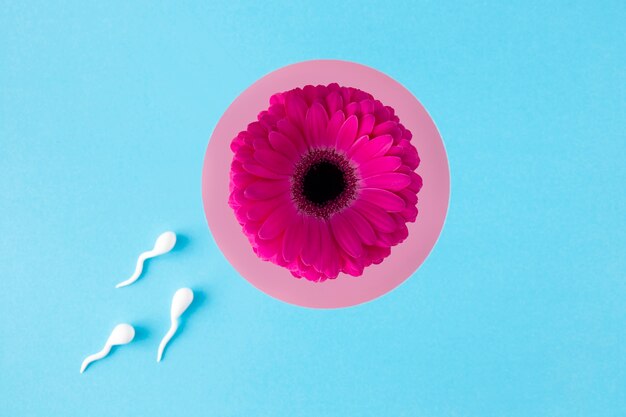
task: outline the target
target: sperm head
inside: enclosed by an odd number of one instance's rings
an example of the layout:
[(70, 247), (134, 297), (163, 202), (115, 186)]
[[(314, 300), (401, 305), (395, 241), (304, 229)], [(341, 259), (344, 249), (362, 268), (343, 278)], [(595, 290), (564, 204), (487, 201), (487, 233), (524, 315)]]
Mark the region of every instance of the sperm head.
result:
[(157, 239), (153, 250), (159, 254), (163, 254), (168, 252), (172, 250), (176, 243), (176, 234), (171, 231), (167, 231), (159, 236)]
[(107, 342), (108, 345), (112, 346), (119, 345), (123, 345), (129, 343), (134, 339), (135, 333), (133, 326), (125, 323), (121, 324), (118, 324), (113, 330)]
[(181, 288), (175, 292), (172, 300), (171, 313), (171, 319), (175, 320), (180, 317), (193, 301), (193, 293), (191, 289), (187, 288)]

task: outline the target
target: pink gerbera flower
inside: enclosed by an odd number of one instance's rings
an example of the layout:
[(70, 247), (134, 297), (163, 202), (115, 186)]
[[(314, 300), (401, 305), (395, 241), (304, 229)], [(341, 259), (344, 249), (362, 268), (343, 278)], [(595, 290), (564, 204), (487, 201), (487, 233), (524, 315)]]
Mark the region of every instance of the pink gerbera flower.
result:
[(257, 255), (261, 258), (289, 269), (294, 276), (316, 281), (336, 278), (340, 272), (359, 277), (366, 266), (382, 262), (390, 253), (392, 247), (402, 242), (408, 235), (407, 222), (415, 222), (417, 215), (417, 194), (422, 184), (421, 178), (415, 171), (420, 162), (416, 148), (410, 143), (412, 135), (400, 122), (393, 109), (358, 89), (331, 84), (298, 88), (271, 96), (269, 108), (234, 138), (231, 145), (234, 155), (231, 167), (229, 203)]

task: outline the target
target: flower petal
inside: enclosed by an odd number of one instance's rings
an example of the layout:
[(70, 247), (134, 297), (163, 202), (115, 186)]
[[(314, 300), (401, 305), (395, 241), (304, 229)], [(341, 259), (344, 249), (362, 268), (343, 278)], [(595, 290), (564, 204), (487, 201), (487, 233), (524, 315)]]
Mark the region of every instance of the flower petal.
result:
[(272, 149), (266, 137), (253, 136), (252, 142), (252, 146), (253, 146), (255, 150), (258, 149)]
[(289, 175), (293, 174), (294, 167), (294, 163), (281, 154), (275, 151), (264, 149), (260, 149), (255, 151), (254, 156), (255, 160), (259, 162), (263, 166), (270, 170), (280, 174)]
[(244, 194), (244, 191), (241, 189), (234, 189), (230, 195), (229, 200), (229, 204), (231, 204), (242, 205), (247, 203), (247, 199)]
[(361, 258), (357, 259), (349, 257), (344, 257), (343, 261), (342, 270), (345, 273), (357, 277), (363, 275), (364, 266), (363, 262)]
[(333, 114), (330, 120), (327, 127), (327, 131), (325, 136), (325, 140), (322, 141), (322, 145), (330, 147), (336, 145), (337, 137), (339, 130), (345, 121), (345, 117), (342, 111), (338, 111)]
[(411, 182), (411, 178), (407, 175), (399, 173), (391, 172), (393, 173), (386, 173), (373, 176), (364, 179), (362, 183), (364, 187), (371, 188), (380, 188), (388, 190), (395, 191), (401, 190), (407, 187)]
[(280, 255), (281, 247), (281, 239), (277, 238), (270, 240), (263, 240), (257, 237), (256, 240), (255, 251), (260, 258), (269, 261), (278, 263), (279, 257), (282, 258)]
[(414, 172), (411, 172), (410, 176), (411, 176), (412, 181), (409, 187), (408, 188), (412, 191), (417, 192), (415, 193), (419, 192), (422, 187), (423, 184), (421, 176)]
[(321, 282), (325, 280), (325, 277), (318, 271), (314, 268), (309, 266), (308, 267), (302, 268), (301, 267), (300, 272), (304, 278), (310, 281), (315, 282)]
[(275, 197), (281, 195), (288, 195), (289, 191), (289, 182), (286, 180), (277, 180), (273, 181), (259, 180), (250, 185), (244, 189), (244, 194), (246, 198), (256, 200), (263, 200)]
[[(243, 227), (244, 234), (248, 235), (249, 240), (256, 237), (259, 229), (261, 225), (259, 222), (251, 221), (249, 221), (242, 225)], [(254, 248), (254, 244), (253, 244), (253, 250)]]
[(251, 145), (247, 144), (245, 144), (238, 149), (236, 154), (233, 157), (233, 161), (245, 162), (253, 157), (254, 149)]
[(394, 235), (397, 231), (395, 229), (394, 232), (389, 233), (385, 233), (381, 231), (377, 232), (378, 237), (377, 246), (384, 246), (382, 247), (388, 246), (386, 247), (392, 246), (398, 243), (396, 237), (395, 239)]
[(355, 202), (353, 206), (356, 211), (371, 224), (373, 229), (388, 233), (394, 231), (396, 227), (396, 223), (392, 217), (385, 210), (366, 201), (361, 200)]
[(251, 123), (247, 125), (247, 130), (251, 135), (255, 136), (262, 137), (267, 135), (267, 130), (260, 122), (256, 121)]
[(403, 158), (404, 163), (412, 169), (416, 169), (419, 166), (420, 160), (418, 153), (414, 146), (409, 144), (404, 146), (405, 152)]
[(231, 174), (231, 180), (234, 185), (239, 188), (245, 188), (260, 178), (245, 172)]
[(355, 151), (352, 156), (352, 159), (359, 163), (363, 163), (372, 159), (376, 157), (384, 155), (387, 151), (393, 144), (393, 138), (389, 135), (384, 135), (375, 137)]
[(407, 222), (413, 222), (415, 221), (418, 214), (418, 210), (416, 206), (414, 205), (409, 205), (401, 212), (400, 213)]
[(375, 123), (375, 118), (373, 115), (369, 114), (365, 114), (361, 119), (359, 125), (359, 127), (357, 135), (359, 137), (364, 135), (368, 135), (371, 133)]
[(320, 235), (318, 223), (311, 216), (304, 216), (303, 221), (306, 231), (306, 237), (307, 241), (302, 250), (301, 259), (306, 265), (315, 265), (319, 262), (320, 254)]
[(407, 188), (404, 189), (397, 192), (396, 193), (404, 199), (407, 204), (407, 206), (413, 206), (417, 204), (418, 200), (416, 193)]
[(364, 145), (370, 141), (369, 137), (366, 135), (359, 137), (352, 145), (346, 154), (347, 158), (352, 158), (352, 155), (359, 149)]
[(405, 207), (405, 203), (403, 199), (397, 195), (389, 191), (381, 189), (371, 188), (364, 188), (360, 190), (360, 198), (389, 212), (397, 212), (402, 211)]
[(356, 115), (357, 111), (359, 111), (360, 108), (358, 103), (356, 102), (351, 102), (345, 107), (345, 111), (347, 115)]
[(357, 234), (365, 244), (373, 244), (377, 241), (376, 235), (369, 222), (356, 210), (352, 208), (347, 208), (343, 213), (344, 217), (346, 218), (353, 228)]
[(307, 145), (305, 140), (302, 134), (298, 128), (292, 123), (287, 119), (282, 119), (277, 122), (277, 127), (281, 133), (283, 133), (291, 141), (301, 154), (307, 151)]
[(276, 238), (284, 232), (287, 227), (291, 224), (292, 220), (295, 215), (295, 211), (292, 205), (284, 204), (286, 205), (280, 205), (275, 211), (271, 213), (263, 223), (258, 232), (259, 238), (265, 240), (271, 240)]
[(397, 157), (387, 156), (375, 158), (369, 161), (365, 162), (359, 166), (359, 170), (362, 178), (367, 178), (373, 175), (376, 175), (382, 173), (395, 171), (397, 168), (401, 166), (402, 162), (401, 158)]
[(363, 248), (360, 240), (355, 230), (342, 214), (343, 213), (337, 213), (329, 219), (332, 232), (336, 241), (343, 250), (349, 255), (355, 259), (363, 255)]
[(334, 91), (333, 91), (326, 97), (326, 101), (328, 110), (329, 110), (329, 114), (334, 114), (338, 111), (342, 110), (343, 108), (343, 102), (342, 98), (338, 92)]
[(311, 85), (305, 85), (302, 89), (304, 96), (305, 101), (310, 104), (311, 103), (315, 100), (317, 93), (315, 86)]
[(372, 260), (374, 264), (380, 264), (384, 258), (390, 255), (391, 249), (390, 247), (369, 246), (368, 251), (367, 257)]
[(303, 221), (302, 216), (296, 215), (291, 223), (287, 228), (284, 235), (283, 240), (282, 252), (284, 260), (289, 263), (293, 262), (300, 254), (305, 243), (306, 237), (306, 230), (303, 230)]
[(374, 101), (370, 99), (366, 99), (361, 101), (360, 102), (360, 108), (362, 113), (365, 114), (373, 113), (375, 109)]
[(291, 92), (286, 94), (285, 101), (285, 110), (288, 118), (294, 125), (300, 129), (304, 128), (305, 119), (307, 111), (307, 105), (304, 99), (296, 92)]
[(391, 133), (394, 128), (397, 127), (397, 123), (392, 121), (386, 121), (382, 123), (377, 125), (373, 128), (372, 133), (373, 136), (377, 136)]
[(338, 150), (347, 151), (353, 143), (356, 137), (358, 126), (358, 120), (356, 116), (349, 116), (345, 121), (339, 130), (337, 136), (337, 140), (336, 144)]
[(325, 135), (328, 123), (328, 116), (323, 106), (316, 101), (309, 109), (306, 116), (305, 129), (307, 140), (310, 146), (320, 146)]
[(339, 269), (339, 262), (338, 258), (339, 254), (332, 234), (330, 230), (329, 223), (326, 221), (319, 221), (321, 255), (322, 272), (328, 276), (328, 278), (334, 278), (338, 275)]
[(376, 107), (374, 111), (374, 113), (377, 119), (380, 123), (382, 123), (389, 120), (391, 116), (391, 115), (387, 107), (382, 105), (382, 103), (378, 102)]
[(253, 161), (254, 162), (246, 162), (242, 164), (242, 168), (246, 171), (252, 174), (262, 178), (271, 179), (285, 179), (286, 177), (285, 175), (274, 172), (264, 167)]
[(254, 204), (250, 204), (249, 210), (247, 212), (247, 217), (251, 220), (259, 221), (264, 220), (281, 204), (289, 204), (290, 202), (288, 196), (281, 195), (274, 198), (256, 201)]
[(287, 137), (281, 133), (277, 131), (273, 131), (269, 133), (269, 141), (273, 149), (280, 153), (292, 161), (296, 159), (300, 154), (297, 149), (293, 142)]

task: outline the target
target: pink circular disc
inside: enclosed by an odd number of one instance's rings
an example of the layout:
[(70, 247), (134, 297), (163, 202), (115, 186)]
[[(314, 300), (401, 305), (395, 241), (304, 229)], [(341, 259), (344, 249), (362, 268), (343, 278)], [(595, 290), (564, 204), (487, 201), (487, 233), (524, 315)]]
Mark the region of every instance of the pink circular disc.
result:
[[(415, 272), (433, 248), (443, 227), (448, 207), (450, 188), (449, 168), (444, 145), (435, 125), (425, 109), (413, 95), (399, 83), (381, 72), (357, 63), (333, 60), (316, 60), (298, 63), (281, 68), (263, 77), (238, 96), (220, 119), (210, 139), (205, 156), (202, 177), (202, 192), (205, 213), (209, 227), (217, 244), (228, 260), (240, 274), (254, 286), (269, 295), (288, 303), (311, 308), (335, 308), (352, 306), (372, 300), (394, 289)], [(357, 88), (370, 93), (384, 104), (394, 108), (403, 125), (413, 133), (412, 143), (417, 148), (421, 161), (416, 171), (423, 179), (423, 186), (419, 193), (419, 214), (415, 223), (408, 223), (409, 236), (404, 242), (392, 248), (391, 255), (380, 264), (367, 267), (361, 277), (340, 274), (337, 279), (317, 283), (293, 277), (287, 269), (259, 259), (255, 254), (228, 204), (230, 166), (233, 156), (230, 146), (232, 139), (251, 122), (256, 120), (257, 114), (268, 107), (272, 94), (311, 84), (315, 85), (331, 83)]]

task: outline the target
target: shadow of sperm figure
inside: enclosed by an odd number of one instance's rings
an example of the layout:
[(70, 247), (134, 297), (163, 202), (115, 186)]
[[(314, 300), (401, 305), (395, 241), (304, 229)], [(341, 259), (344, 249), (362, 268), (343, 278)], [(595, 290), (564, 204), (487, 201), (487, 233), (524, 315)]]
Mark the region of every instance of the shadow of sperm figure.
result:
[(173, 253), (185, 250), (189, 245), (190, 243), (190, 239), (188, 235), (184, 233), (183, 233), (178, 232), (176, 236), (176, 244), (172, 250)]
[(142, 342), (149, 339), (152, 333), (152, 332), (146, 325), (140, 324), (142, 325), (136, 325), (134, 326), (135, 330), (135, 334), (134, 341), (138, 342)]

